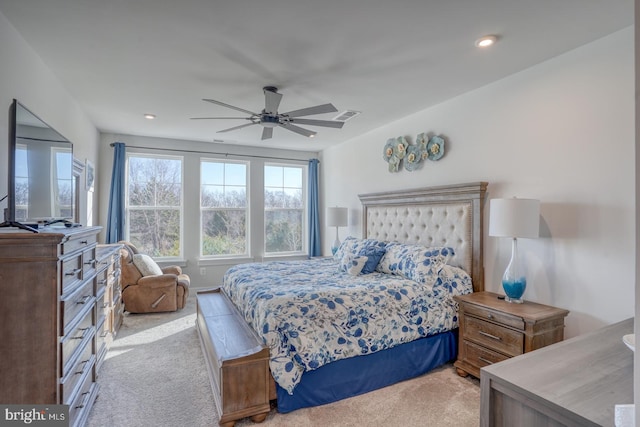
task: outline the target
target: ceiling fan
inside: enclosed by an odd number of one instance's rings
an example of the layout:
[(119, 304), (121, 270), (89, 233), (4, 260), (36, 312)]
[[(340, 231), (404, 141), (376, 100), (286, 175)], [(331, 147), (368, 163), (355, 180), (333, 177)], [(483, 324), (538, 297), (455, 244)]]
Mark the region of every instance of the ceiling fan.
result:
[(261, 113), (257, 113), (212, 99), (202, 99), (209, 102), (239, 111), (251, 115), (248, 117), (205, 117), (191, 118), (195, 120), (220, 119), (237, 119), (251, 121), (248, 123), (218, 131), (218, 133), (227, 132), (258, 124), (263, 127), (262, 135), (261, 139), (264, 140), (272, 138), (274, 127), (281, 127), (307, 137), (314, 137), (317, 132), (303, 128), (297, 125), (307, 125), (337, 128), (342, 128), (344, 122), (331, 120), (322, 120), (301, 118), (300, 117), (339, 111), (333, 105), (329, 103), (287, 112), (285, 113), (278, 113), (278, 108), (283, 95), (278, 93), (276, 87), (270, 86), (265, 86), (263, 90), (265, 97), (265, 106)]

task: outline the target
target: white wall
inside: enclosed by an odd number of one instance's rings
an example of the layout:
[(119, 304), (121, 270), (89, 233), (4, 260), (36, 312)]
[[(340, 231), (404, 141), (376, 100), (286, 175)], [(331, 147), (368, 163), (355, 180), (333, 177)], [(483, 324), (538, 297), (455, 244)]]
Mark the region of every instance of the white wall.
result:
[[(249, 171), (250, 201), (263, 201), (263, 170), (265, 162), (278, 163), (278, 159), (290, 159), (286, 162), (298, 165), (307, 165), (309, 159), (318, 157), (318, 153), (289, 150), (278, 150), (266, 148), (240, 146), (127, 135), (102, 134), (100, 146), (100, 163), (97, 168), (99, 179), (100, 206), (104, 207), (100, 214), (100, 224), (107, 225), (107, 212), (113, 156), (113, 149), (109, 145), (114, 142), (124, 142), (128, 152), (146, 152), (152, 154), (183, 156), (184, 162), (183, 172), (184, 188), (184, 206), (182, 242), (184, 257), (181, 264), (185, 273), (189, 274), (192, 288), (212, 287), (220, 285), (224, 274), (228, 268), (241, 262), (259, 261), (263, 259), (264, 238), (262, 233), (264, 216), (262, 209), (251, 209), (250, 227), (257, 231), (250, 231), (250, 248), (251, 258), (219, 260), (199, 260), (200, 236), (199, 162), (201, 157), (232, 159), (250, 162)], [(151, 150), (139, 147), (151, 147)]]
[[(519, 248), (529, 271), (526, 299), (570, 309), (571, 313), (567, 319), (566, 337), (571, 337), (634, 315), (635, 259), (634, 69), (633, 54), (633, 28), (628, 28), (499, 81), (403, 119), (322, 152), (324, 206), (348, 206), (350, 210), (350, 230), (341, 230), (341, 237), (361, 235), (361, 210), (357, 194), (444, 184), (489, 181), (489, 198), (512, 197), (541, 199), (541, 238), (521, 240)], [(403, 135), (413, 143), (420, 132), (431, 132), (445, 136), (447, 143), (445, 156), (439, 162), (428, 162), (420, 171), (389, 173), (382, 157), (382, 149), (387, 139)], [(488, 291), (501, 292), (500, 280), (510, 256), (510, 241), (487, 236), (488, 202), (485, 207), (485, 286)], [(324, 252), (329, 253), (330, 239), (325, 239)]]
[[(8, 150), (8, 111), (13, 99), (17, 100), (74, 144), (74, 156), (84, 162), (87, 158), (95, 162), (97, 158), (97, 145), (99, 137), (96, 128), (63, 86), (4, 16), (0, 13), (0, 187), (0, 198), (7, 194), (8, 166), (7, 162)], [(81, 212), (86, 213), (87, 200), (85, 196), (81, 201)], [(8, 205), (6, 200), (0, 203), (0, 220), (2, 217), (2, 210)], [(89, 223), (85, 213), (80, 219), (83, 224)], [(97, 215), (92, 219), (97, 222)]]

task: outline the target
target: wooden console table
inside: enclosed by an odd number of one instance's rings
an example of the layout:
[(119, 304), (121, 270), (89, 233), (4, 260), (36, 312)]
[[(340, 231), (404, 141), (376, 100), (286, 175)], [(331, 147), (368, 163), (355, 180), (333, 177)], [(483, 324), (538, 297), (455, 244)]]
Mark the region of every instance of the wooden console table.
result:
[(573, 338), (481, 369), (481, 427), (522, 425), (531, 426), (614, 426), (614, 409), (616, 404), (633, 404), (633, 352), (622, 342), (622, 337), (633, 332), (633, 319), (628, 319), (596, 331)]

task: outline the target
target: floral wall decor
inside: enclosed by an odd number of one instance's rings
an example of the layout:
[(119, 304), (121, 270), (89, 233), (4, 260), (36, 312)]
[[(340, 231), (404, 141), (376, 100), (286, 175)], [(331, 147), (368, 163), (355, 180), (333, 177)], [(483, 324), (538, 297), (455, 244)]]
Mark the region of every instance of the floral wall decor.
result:
[(383, 155), (384, 160), (388, 163), (388, 168), (389, 172), (399, 172), (402, 162), (406, 171), (413, 171), (421, 168), (425, 160), (429, 160), (436, 161), (442, 158), (445, 152), (445, 142), (443, 138), (439, 136), (433, 136), (429, 137), (426, 133), (420, 133), (416, 139), (416, 144), (412, 145), (402, 136), (389, 139), (384, 146)]

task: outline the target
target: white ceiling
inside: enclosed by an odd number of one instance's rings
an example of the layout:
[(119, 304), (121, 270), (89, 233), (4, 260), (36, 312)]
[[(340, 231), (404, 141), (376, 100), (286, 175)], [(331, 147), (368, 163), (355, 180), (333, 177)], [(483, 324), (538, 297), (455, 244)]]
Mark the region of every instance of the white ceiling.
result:
[[(0, 0), (0, 12), (12, 23), (84, 109), (99, 131), (212, 142), (219, 139), (229, 143), (315, 151), (341, 142), (521, 70), (633, 24), (633, 0), (227, 0)], [(340, 112), (349, 109), (363, 112), (339, 129), (304, 126), (319, 133), (313, 140), (277, 127), (272, 140), (260, 141), (261, 126), (251, 126), (234, 132), (215, 133), (244, 122), (220, 120), (189, 120), (205, 116), (244, 116), (238, 112), (200, 100), (208, 97), (259, 113), (264, 106), (263, 86), (275, 85), (283, 95), (280, 112), (332, 102)], [(501, 40), (492, 48), (481, 50), (474, 46), (475, 39), (486, 34), (498, 34)], [(307, 117), (330, 120), (338, 113)], [(157, 114), (157, 120), (144, 120), (143, 113)], [(423, 131), (433, 131), (429, 123)]]

